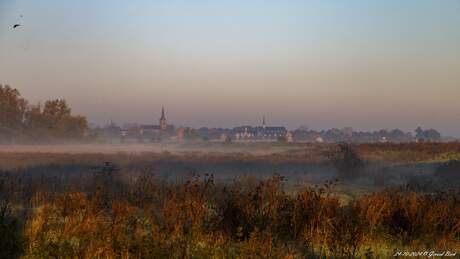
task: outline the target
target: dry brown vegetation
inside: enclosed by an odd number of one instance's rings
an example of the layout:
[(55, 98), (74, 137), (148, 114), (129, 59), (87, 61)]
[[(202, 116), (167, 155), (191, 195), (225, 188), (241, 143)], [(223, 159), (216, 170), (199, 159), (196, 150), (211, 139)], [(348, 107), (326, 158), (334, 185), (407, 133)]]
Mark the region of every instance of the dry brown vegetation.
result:
[[(459, 193), (418, 194), (401, 190), (390, 190), (371, 194), (343, 205), (329, 191), (329, 185), (318, 188), (310, 188), (291, 196), (282, 191), (283, 177), (275, 176), (269, 180), (255, 183), (237, 183), (225, 187), (214, 184), (212, 176), (196, 177), (183, 183), (168, 183), (156, 180), (147, 174), (137, 180), (131, 188), (106, 188), (112, 177), (107, 172), (96, 177), (93, 189), (89, 192), (71, 191), (57, 194), (38, 189), (23, 201), (29, 208), (21, 236), (17, 237), (17, 249), (22, 248), (25, 256), (32, 258), (95, 258), (99, 257), (142, 258), (272, 258), (316, 256), (339, 257), (388, 256), (391, 252), (380, 247), (423, 249), (460, 249), (460, 206)], [(12, 249), (4, 246), (3, 251)]]
[[(366, 194), (345, 202), (340, 200), (336, 188), (343, 180), (327, 182), (319, 186), (306, 186), (295, 192), (286, 192), (286, 179), (278, 174), (264, 180), (252, 178), (236, 178), (231, 182), (219, 182), (211, 174), (191, 175), (172, 181), (157, 176), (154, 168), (143, 167), (135, 172), (127, 170), (126, 164), (140, 163), (149, 158), (157, 162), (165, 159), (198, 160), (204, 163), (222, 162), (226, 159), (247, 160), (273, 158), (275, 165), (285, 154), (259, 156), (235, 154), (216, 155), (196, 154), (181, 155), (165, 153), (156, 155), (102, 154), (97, 155), (41, 154), (4, 154), (16, 159), (17, 168), (21, 168), (18, 157), (25, 158), (27, 166), (21, 170), (4, 169), (0, 174), (0, 258), (24, 257), (29, 258), (320, 258), (324, 257), (347, 258), (360, 258), (389, 257), (397, 250), (443, 250), (458, 251), (460, 247), (460, 192), (458, 188), (443, 192), (437, 191), (417, 192), (407, 187), (396, 187)], [(329, 149), (324, 159), (331, 158), (343, 172), (343, 177), (355, 177), (362, 166), (359, 155), (365, 147), (329, 147), (340, 152), (332, 157)], [(66, 164), (77, 164), (83, 160), (91, 167), (91, 172), (74, 176), (70, 173), (33, 175), (26, 169), (35, 164), (26, 158), (34, 159), (42, 165), (54, 164), (54, 171)], [(455, 162), (446, 165), (451, 175), (457, 169)], [(119, 163), (103, 162), (117, 158)], [(8, 157), (2, 157), (5, 164)]]
[(387, 143), (377, 144), (360, 144), (355, 146), (358, 154), (364, 158), (375, 161), (392, 162), (404, 163), (413, 162), (428, 162), (445, 161), (451, 159), (460, 159), (460, 143), (403, 143), (399, 144)]

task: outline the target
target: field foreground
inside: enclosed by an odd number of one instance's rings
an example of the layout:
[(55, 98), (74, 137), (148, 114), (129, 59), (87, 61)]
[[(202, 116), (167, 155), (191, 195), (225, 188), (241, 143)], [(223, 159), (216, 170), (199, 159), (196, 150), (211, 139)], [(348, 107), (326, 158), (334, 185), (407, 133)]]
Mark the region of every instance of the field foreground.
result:
[(112, 152), (101, 152), (105, 147), (88, 152), (84, 146), (69, 152), (62, 148), (51, 150), (34, 147), (3, 148), (0, 153), (0, 258), (7, 258), (218, 258), (302, 258), (309, 257), (386, 258), (403, 251), (430, 251), (455, 253), (460, 250), (460, 190), (458, 181), (460, 144), (275, 145), (270, 147), (231, 144), (232, 146), (180, 147), (145, 147), (139, 153), (129, 149)]

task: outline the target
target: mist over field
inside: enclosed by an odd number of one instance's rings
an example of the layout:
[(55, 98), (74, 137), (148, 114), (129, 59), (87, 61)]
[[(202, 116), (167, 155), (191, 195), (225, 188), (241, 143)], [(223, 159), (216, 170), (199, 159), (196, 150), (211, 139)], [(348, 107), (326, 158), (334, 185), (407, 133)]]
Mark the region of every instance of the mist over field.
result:
[[(116, 144), (30, 145), (0, 146), (0, 186), (3, 215), (0, 219), (5, 228), (0, 241), (2, 255), (40, 257), (78, 255), (92, 257), (102, 254), (113, 256), (131, 254), (140, 257), (210, 257), (233, 254), (244, 259), (247, 253), (279, 258), (289, 255), (296, 257), (309, 256), (345, 257), (357, 258), (364, 255), (384, 257), (393, 252), (382, 248), (388, 246), (403, 249), (434, 249), (454, 254), (459, 247), (458, 236), (459, 213), (458, 194), (460, 183), (458, 176), (460, 149), (459, 143), (297, 144), (293, 143), (204, 143), (198, 144)], [(111, 240), (109, 247), (98, 242), (100, 235)], [(87, 240), (76, 246), (69, 240)], [(48, 249), (50, 242), (60, 250)], [(322, 224), (327, 219), (334, 225)], [(277, 243), (279, 239), (290, 244)], [(56, 234), (62, 238), (52, 239)]]
[(33, 258), (171, 258), (175, 259), (230, 258), (240, 259), (349, 258), (458, 258), (460, 253), (460, 0), (442, 0), (368, 1), (364, 0), (308, 1), (240, 0), (74, 1), (42, 0), (38, 1), (0, 0), (0, 259)]

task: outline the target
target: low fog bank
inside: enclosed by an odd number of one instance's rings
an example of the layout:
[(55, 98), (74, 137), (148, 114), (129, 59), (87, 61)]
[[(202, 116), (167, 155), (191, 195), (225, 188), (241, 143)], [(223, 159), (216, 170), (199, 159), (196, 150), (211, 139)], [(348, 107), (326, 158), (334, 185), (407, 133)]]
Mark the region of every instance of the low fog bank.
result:
[[(256, 145), (233, 144), (225, 146), (221, 145), (64, 145), (30, 146), (2, 146), (0, 150), (0, 169), (1, 177), (12, 177), (28, 185), (44, 185), (56, 191), (64, 191), (70, 188), (84, 189), (98, 178), (108, 178), (108, 185), (132, 185), (146, 175), (170, 182), (183, 182), (196, 177), (208, 177), (212, 175), (216, 182), (224, 184), (238, 181), (255, 182), (279, 175), (283, 176), (285, 190), (294, 192), (312, 185), (322, 185), (326, 183), (334, 183), (335, 191), (353, 196), (388, 188), (402, 188), (422, 192), (456, 189), (460, 188), (460, 163), (457, 159), (439, 160), (429, 159), (418, 161), (414, 159), (395, 161), (389, 158), (395, 157), (393, 146), (358, 146), (349, 144), (331, 145)], [(436, 154), (438, 146), (417, 146), (421, 151), (415, 157), (422, 158), (424, 153)], [(381, 159), (376, 159), (374, 149), (380, 154), (389, 154)], [(398, 146), (408, 158), (407, 151), (415, 152), (411, 146), (408, 150)], [(457, 151), (452, 154), (452, 147), (443, 147), (442, 150), (448, 150), (454, 158)]]
[(209, 143), (177, 144), (89, 144), (65, 144), (48, 144), (26, 145), (0, 145), (0, 152), (25, 153), (57, 153), (80, 154), (94, 153), (113, 154), (121, 153), (134, 154), (138, 154), (148, 152), (156, 152), (154, 153), (168, 152), (177, 154), (185, 152), (204, 152), (243, 153), (249, 153), (255, 155), (262, 155), (276, 153), (293, 150), (299, 150), (307, 148), (305, 144), (271, 143), (234, 143), (230, 144), (218, 143)]

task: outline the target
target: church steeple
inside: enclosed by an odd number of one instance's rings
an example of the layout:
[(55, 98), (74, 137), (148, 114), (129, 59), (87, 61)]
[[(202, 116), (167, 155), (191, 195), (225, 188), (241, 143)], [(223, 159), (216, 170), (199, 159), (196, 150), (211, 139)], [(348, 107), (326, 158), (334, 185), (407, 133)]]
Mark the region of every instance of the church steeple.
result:
[(167, 123), (165, 115), (164, 106), (162, 106), (161, 116), (159, 120), (160, 128), (162, 130), (166, 130), (167, 126)]
[(264, 128), (266, 127), (266, 123), (265, 116), (263, 116), (262, 125), (263, 129)]
[(164, 106), (162, 106), (161, 117), (160, 119), (165, 119), (163, 120), (167, 119), (165, 117)]

